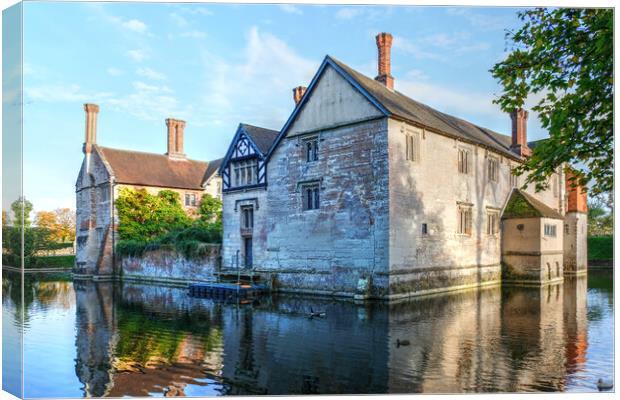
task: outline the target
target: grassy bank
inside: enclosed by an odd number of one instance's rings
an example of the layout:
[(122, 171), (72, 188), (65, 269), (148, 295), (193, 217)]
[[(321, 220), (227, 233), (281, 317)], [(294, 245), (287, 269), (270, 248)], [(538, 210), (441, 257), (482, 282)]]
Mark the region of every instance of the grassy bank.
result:
[(593, 236), (588, 238), (588, 260), (613, 260), (613, 236)]
[[(25, 268), (32, 269), (52, 268), (65, 269), (70, 269), (74, 266), (75, 260), (75, 255), (62, 255), (58, 256), (46, 256), (26, 257), (24, 264)], [(21, 263), (18, 257), (7, 255), (3, 255), (3, 265), (18, 267), (22, 264)]]

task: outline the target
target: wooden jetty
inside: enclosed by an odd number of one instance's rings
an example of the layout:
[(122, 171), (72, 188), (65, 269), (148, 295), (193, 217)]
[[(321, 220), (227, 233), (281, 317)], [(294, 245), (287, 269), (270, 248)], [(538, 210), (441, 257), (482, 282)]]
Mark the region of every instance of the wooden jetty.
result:
[(223, 300), (232, 299), (243, 299), (252, 298), (269, 291), (268, 287), (262, 284), (226, 283), (220, 283), (215, 282), (211, 283), (202, 283), (190, 284), (188, 288), (190, 296), (199, 297), (204, 297)]

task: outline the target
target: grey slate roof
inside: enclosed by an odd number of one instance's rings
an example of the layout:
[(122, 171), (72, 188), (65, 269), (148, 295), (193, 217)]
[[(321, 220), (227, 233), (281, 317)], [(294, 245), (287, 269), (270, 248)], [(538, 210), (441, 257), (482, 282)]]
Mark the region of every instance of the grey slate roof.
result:
[(258, 147), (262, 154), (264, 155), (268, 152), (279, 133), (279, 131), (258, 127), (253, 125), (247, 124), (242, 123), (241, 126), (247, 133)]
[(520, 189), (513, 189), (501, 219), (527, 218), (546, 218), (559, 219), (563, 220), (564, 218), (560, 213)]
[(328, 57), (348, 74), (365, 90), (393, 115), (428, 128), (443, 134), (486, 146), (499, 152), (515, 158), (521, 158), (510, 150), (511, 142), (511, 136), (504, 135), (476, 125), (464, 120), (438, 111), (426, 105), (416, 101), (397, 91), (393, 91), (387, 88), (382, 84), (362, 74), (338, 60), (328, 55)]
[(217, 174), (223, 160), (223, 158), (222, 158), (214, 160), (210, 161), (209, 161), (203, 178), (202, 183), (203, 184), (215, 174)]

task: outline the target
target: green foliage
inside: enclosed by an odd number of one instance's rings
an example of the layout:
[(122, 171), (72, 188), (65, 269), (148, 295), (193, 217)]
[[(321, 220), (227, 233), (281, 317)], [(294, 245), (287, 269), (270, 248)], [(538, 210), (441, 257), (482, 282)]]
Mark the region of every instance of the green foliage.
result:
[(511, 53), (502, 61), (493, 66), (491, 73), (503, 85), (503, 93), (495, 101), (506, 113), (523, 106), (528, 97), (534, 95), (542, 98), (532, 108), (539, 116), (542, 127), (549, 131), (550, 137), (535, 148), (532, 155), (515, 171), (520, 175), (527, 172), (526, 183), (534, 183), (538, 191), (545, 188), (552, 173), (565, 163), (577, 166), (578, 183), (585, 186), (592, 181), (591, 193), (611, 192), (613, 188), (613, 26), (613, 9), (560, 8), (556, 9), (537, 8), (518, 13), (524, 24), (517, 32), (508, 32), (506, 37), (514, 46)]
[(613, 223), (614, 219), (613, 208), (613, 195), (611, 194), (607, 196), (596, 196), (588, 198), (588, 234), (591, 236), (605, 236), (613, 234)]
[(210, 195), (205, 193), (202, 197), (198, 210), (199, 216), (199, 220), (205, 223), (221, 223), (222, 219), (222, 202), (218, 199)]
[(162, 190), (156, 195), (149, 194), (146, 190), (134, 190), (124, 187), (120, 192), (119, 197), (115, 203), (119, 218), (119, 235), (121, 240), (146, 241), (155, 239), (169, 232), (183, 229), (191, 225), (191, 220), (184, 211), (180, 201), (179, 193), (168, 190)]
[(186, 215), (181, 205), (178, 193), (167, 190), (162, 191), (157, 195), (152, 195), (143, 190), (138, 191), (123, 189), (116, 203), (120, 221), (119, 232), (121, 239), (117, 244), (116, 250), (120, 256), (141, 256), (146, 251), (166, 248), (171, 250), (175, 250), (188, 258), (199, 258), (208, 255), (211, 250), (211, 244), (222, 243), (221, 201), (206, 194), (202, 198), (199, 209), (199, 217), (194, 222)]
[(613, 236), (600, 236), (596, 237), (592, 236), (588, 238), (588, 260), (613, 260)]
[(31, 226), (30, 215), (33, 209), (33, 204), (24, 197), (20, 197), (11, 204), (11, 208), (13, 215), (13, 225), (17, 227), (22, 226), (27, 227)]
[(69, 269), (73, 267), (75, 263), (75, 255), (62, 255), (60, 256), (44, 256), (30, 257), (26, 259), (25, 268), (52, 268)]

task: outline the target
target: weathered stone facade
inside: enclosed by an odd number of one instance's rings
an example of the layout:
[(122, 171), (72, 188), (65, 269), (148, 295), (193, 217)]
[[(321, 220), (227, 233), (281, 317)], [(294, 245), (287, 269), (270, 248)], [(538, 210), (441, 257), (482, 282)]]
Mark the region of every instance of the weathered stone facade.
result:
[(216, 274), (219, 270), (220, 266), (220, 245), (211, 245), (208, 256), (200, 259), (189, 259), (176, 251), (163, 249), (147, 251), (144, 255), (138, 257), (128, 256), (122, 258), (120, 262), (121, 274), (123, 280), (133, 280), (185, 284), (189, 282), (203, 282), (216, 280)]
[[(253, 270), (267, 275), (278, 290), (389, 299), (499, 283), (502, 279), (502, 230), (500, 217), (512, 190), (523, 185), (523, 179), (510, 174), (531, 151), (526, 140), (527, 112), (521, 110), (512, 114), (513, 137), (498, 134), (428, 108), (392, 90), (369, 79), (327, 56), (307, 90), (294, 89), (296, 107), (266, 157), (267, 183), (260, 188), (224, 190), (224, 268), (235, 267), (235, 254), (243, 253), (240, 220), (237, 206), (242, 198), (256, 198), (261, 205), (254, 223)], [(537, 258), (539, 284), (563, 277), (563, 228), (559, 222), (557, 240), (543, 243), (540, 235), (532, 251), (547, 252)], [(523, 190), (563, 217), (568, 209), (564, 170), (551, 175), (548, 189), (537, 193), (531, 185)], [(319, 187), (320, 208), (306, 207), (306, 185)], [(467, 228), (463, 230), (460, 214), (462, 208), (468, 209)], [(311, 158), (308, 152), (314, 148), (308, 142), (318, 142), (318, 157)], [(461, 152), (467, 153), (466, 168), (462, 166)], [(382, 76), (392, 76), (383, 64)], [(575, 240), (585, 244), (585, 235), (581, 234)], [(554, 266), (551, 275), (547, 264)]]
[(221, 160), (204, 162), (187, 159), (183, 151), (183, 137), (184, 121), (168, 119), (168, 152), (164, 155), (105, 148), (96, 144), (96, 119), (99, 107), (92, 104), (86, 104), (86, 134), (83, 148), (85, 156), (76, 183), (76, 264), (74, 270), (75, 275), (83, 278), (108, 279), (118, 276), (120, 272), (114, 247), (118, 241), (118, 215), (114, 204), (122, 188), (143, 189), (150, 193), (155, 194), (162, 190), (171, 190), (180, 194), (182, 203), (189, 215), (194, 215), (205, 192), (221, 199), (221, 179), (217, 172)]

